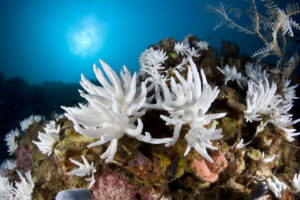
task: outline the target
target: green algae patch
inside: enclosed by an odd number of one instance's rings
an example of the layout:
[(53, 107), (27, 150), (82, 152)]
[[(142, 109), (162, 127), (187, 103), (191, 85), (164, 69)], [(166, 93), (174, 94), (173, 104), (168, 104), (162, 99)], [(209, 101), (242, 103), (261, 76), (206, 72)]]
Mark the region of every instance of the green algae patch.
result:
[(176, 52), (171, 52), (170, 54), (169, 52), (169, 57), (173, 59), (177, 59), (179, 57), (178, 54), (174, 53)]
[(239, 121), (235, 118), (230, 117), (226, 116), (221, 119), (222, 132), (223, 138), (226, 141), (233, 143), (235, 140), (238, 134), (238, 127), (237, 123)]
[(251, 149), (250, 151), (245, 154), (251, 159), (255, 161), (256, 161), (260, 160), (262, 156), (261, 151), (260, 151), (257, 149)]

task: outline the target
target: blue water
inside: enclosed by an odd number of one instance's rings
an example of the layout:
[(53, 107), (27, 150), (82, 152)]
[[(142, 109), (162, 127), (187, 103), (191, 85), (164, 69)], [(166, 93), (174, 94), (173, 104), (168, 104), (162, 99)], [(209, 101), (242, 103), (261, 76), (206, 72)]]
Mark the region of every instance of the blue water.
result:
[[(189, 0), (191, 1), (157, 0), (146, 1), (136, 0), (127, 1), (121, 0), (115, 1), (93, 0), (80, 1), (68, 0), (9, 0), (2, 0), (0, 4), (0, 72), (7, 78), (18, 76), (32, 84), (47, 81), (78, 82), (80, 78), (82, 72), (89, 78), (94, 77), (92, 70), (92, 64), (96, 62), (101, 58), (118, 71), (125, 64), (132, 72), (139, 69), (138, 59), (140, 55), (148, 46), (156, 43), (163, 38), (173, 37), (180, 42), (188, 34), (192, 34), (203, 40), (207, 40), (213, 47), (218, 48), (222, 39), (237, 43), (240, 47), (242, 53), (250, 54), (264, 45), (256, 37), (237, 32), (226, 28), (222, 28), (216, 31), (212, 31), (216, 21), (216, 15), (206, 10), (205, 2), (216, 6), (220, 1)], [(224, 5), (233, 3), (241, 8), (245, 8), (250, 4), (242, 1), (224, 1)], [(283, 0), (278, 3), (285, 5)]]

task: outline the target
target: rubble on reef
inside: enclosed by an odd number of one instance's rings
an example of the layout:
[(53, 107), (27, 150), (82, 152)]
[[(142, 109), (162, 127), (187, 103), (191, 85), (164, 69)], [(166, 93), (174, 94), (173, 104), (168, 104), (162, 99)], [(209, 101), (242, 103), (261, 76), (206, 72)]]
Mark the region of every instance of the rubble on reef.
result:
[[(13, 169), (4, 172), (11, 181), (18, 180), (16, 169), (22, 172), (31, 171), (35, 184), (31, 199), (45, 200), (54, 199), (60, 191), (78, 188), (88, 188), (90, 183), (85, 177), (75, 176), (68, 174), (77, 167), (69, 158), (81, 162), (82, 154), (97, 170), (93, 175), (95, 182), (89, 189), (91, 191), (93, 200), (107, 200), (111, 199), (134, 200), (168, 200), (195, 199), (199, 200), (222, 199), (240, 200), (253, 198), (254, 193), (263, 193), (265, 199), (277, 199), (271, 191), (263, 191), (258, 189), (262, 181), (260, 177), (270, 177), (275, 176), (289, 186), (281, 194), (281, 199), (299, 199), (291, 184), (294, 175), (300, 168), (300, 160), (299, 145), (297, 140), (290, 142), (286, 141), (283, 131), (270, 124), (256, 135), (256, 129), (258, 122), (248, 123), (244, 118), (244, 111), (247, 106), (245, 101), (246, 91), (241, 89), (235, 82), (229, 82), (228, 85), (224, 85), (222, 73), (216, 68), (218, 62), (222, 68), (227, 64), (236, 66), (240, 72), (245, 72), (244, 64), (251, 59), (247, 57), (240, 57), (238, 48), (232, 44), (223, 42), (222, 57), (218, 61), (211, 46), (206, 50), (199, 50), (199, 56), (192, 58), (198, 69), (204, 69), (209, 85), (218, 86), (220, 93), (209, 109), (209, 113), (227, 113), (225, 117), (217, 120), (217, 127), (222, 129), (222, 138), (211, 142), (218, 150), (207, 150), (213, 161), (209, 162), (193, 149), (184, 157), (184, 153), (188, 144), (184, 137), (190, 127), (183, 125), (178, 139), (175, 144), (168, 147), (164, 144), (153, 145), (125, 136), (119, 139), (116, 153), (112, 162), (107, 162), (99, 157), (107, 148), (108, 144), (87, 148), (87, 146), (96, 140), (84, 136), (75, 131), (72, 122), (65, 117), (53, 118), (60, 127), (59, 139), (55, 146), (51, 155), (42, 154), (33, 142), (38, 140), (38, 132), (42, 132), (46, 122), (39, 122), (32, 124), (18, 142), (18, 147), (15, 153), (17, 166)], [(172, 137), (174, 125), (166, 126), (160, 115), (167, 112), (160, 110), (149, 110), (142, 118), (144, 125), (144, 132), (150, 132), (153, 138), (163, 138)], [(173, 52), (173, 47), (176, 41), (172, 38), (163, 40), (151, 47), (155, 49), (160, 49), (165, 51), (168, 57), (165, 61), (164, 65), (169, 77), (175, 77), (173, 68), (182, 62), (183, 57)], [(194, 36), (188, 36), (188, 41), (191, 48), (200, 40)], [(278, 74), (270, 74), (269, 80), (276, 81), (278, 85), (282, 84)], [(273, 160), (269, 159), (272, 155), (277, 155)], [(181, 74), (185, 76), (187, 72), (183, 70)], [(144, 77), (140, 76), (140, 82)]]

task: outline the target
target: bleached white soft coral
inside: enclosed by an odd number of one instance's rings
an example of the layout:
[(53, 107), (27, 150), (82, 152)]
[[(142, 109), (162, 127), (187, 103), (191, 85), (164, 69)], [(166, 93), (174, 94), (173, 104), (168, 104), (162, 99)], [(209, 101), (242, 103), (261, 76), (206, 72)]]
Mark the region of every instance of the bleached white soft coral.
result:
[(235, 80), (240, 87), (243, 88), (247, 81), (247, 78), (243, 76), (240, 72), (237, 72), (237, 70), (234, 65), (231, 69), (229, 66), (230, 65), (224, 65), (226, 66), (222, 69), (218, 67), (217, 68), (225, 77), (224, 82), (226, 86), (227, 84), (227, 82), (231, 80), (232, 81), (234, 81)]
[(13, 159), (7, 159), (3, 161), (0, 167), (0, 175), (4, 175), (5, 171), (14, 169), (16, 166), (16, 161)]
[(296, 174), (298, 173), (296, 173), (293, 178), (292, 185), (295, 190), (297, 193), (300, 192), (300, 173)]
[(153, 82), (155, 82), (158, 80), (156, 79), (165, 78), (164, 73), (166, 70), (163, 64), (168, 57), (167, 55), (166, 57), (166, 52), (162, 50), (158, 49), (159, 50), (155, 50), (151, 47), (148, 49), (147, 49), (141, 54), (140, 59), (139, 58), (141, 68), (140, 69), (140, 74), (144, 74), (149, 75), (148, 79)]
[(289, 127), (291, 126), (299, 122), (300, 122), (300, 119), (294, 120), (293, 121), (292, 116), (291, 114), (287, 114), (285, 113), (286, 111), (284, 110), (283, 109), (281, 114), (278, 110), (277, 114), (276, 112), (270, 117), (272, 117), (269, 121), (269, 123), (271, 123), (276, 127), (283, 131), (287, 140), (287, 141), (291, 142), (295, 140), (294, 137), (300, 135), (300, 132), (294, 132), (297, 130)]
[(88, 104), (87, 105), (79, 104), (79, 107), (62, 107), (67, 113), (64, 115), (74, 123), (75, 130), (85, 136), (99, 139), (99, 140), (87, 146), (89, 148), (97, 146), (110, 142), (108, 149), (101, 156), (102, 159), (106, 159), (107, 163), (112, 161), (117, 150), (117, 144), (119, 139), (125, 135), (135, 138), (140, 141), (156, 144), (165, 143), (171, 140), (169, 139), (153, 139), (149, 133), (142, 134), (143, 126), (142, 120), (140, 118), (145, 114), (146, 108), (145, 109), (147, 90), (145, 84), (145, 82), (141, 83), (141, 87), (137, 87), (136, 80), (136, 73), (132, 76), (125, 66), (123, 71), (121, 70), (120, 79), (117, 75), (107, 64), (100, 60), (100, 62), (109, 80), (107, 80), (101, 70), (94, 65), (94, 71), (98, 80), (102, 86), (102, 87), (93, 84), (82, 75), (81, 85), (88, 93), (80, 91), (80, 95), (87, 100)]
[(201, 55), (197, 52), (199, 51), (193, 47), (192, 47), (187, 50), (187, 54), (185, 54), (189, 57), (198, 57)]
[(276, 154), (274, 154), (271, 156), (266, 157), (265, 155), (265, 151), (264, 153), (263, 151), (262, 156), (261, 158), (262, 162), (266, 163), (270, 163), (271, 162), (276, 158)]
[(54, 117), (56, 121), (57, 121), (63, 118), (64, 116), (64, 114), (61, 114), (55, 113)]
[(34, 144), (36, 144), (40, 151), (44, 154), (48, 154), (49, 157), (53, 151), (54, 145), (58, 142), (59, 138), (60, 126), (55, 124), (57, 123), (54, 121), (50, 121), (50, 123), (48, 123), (44, 129), (45, 133), (41, 132), (38, 133), (38, 138), (40, 141), (41, 142), (33, 141)]
[(174, 46), (174, 50), (177, 54), (182, 56), (187, 55), (188, 51), (190, 47), (188, 43), (184, 42), (176, 42)]
[(14, 200), (13, 187), (11, 183), (9, 182), (8, 178), (1, 175), (0, 176), (0, 199), (3, 200)]
[(29, 127), (31, 125), (34, 123), (40, 122), (43, 118), (42, 116), (38, 115), (31, 115), (31, 116), (27, 118), (20, 122), (20, 126), (22, 131), (25, 132)]
[(293, 105), (291, 100), (287, 101), (280, 95), (276, 94), (277, 85), (273, 82), (271, 88), (266, 77), (263, 82), (261, 81), (257, 84), (251, 81), (248, 82), (248, 89), (246, 99), (247, 104), (247, 108), (244, 112), (245, 116), (244, 116), (247, 122), (258, 121), (262, 121), (261, 114), (268, 116), (267, 120), (261, 122), (257, 129), (256, 133), (261, 132), (267, 124), (271, 123), (276, 127), (284, 132), (287, 140), (290, 142), (294, 140), (294, 136), (300, 135), (300, 132), (294, 132), (297, 130), (290, 127), (291, 126), (299, 122), (300, 122), (300, 119), (293, 120), (292, 116), (289, 112)]
[(179, 63), (176, 67), (172, 68), (180, 72), (181, 72), (186, 68), (183, 66), (187, 65), (188, 61), (189, 63), (188, 58), (184, 57), (183, 58), (180, 64)]
[(203, 126), (197, 126), (193, 128), (191, 128), (187, 134), (186, 133), (185, 138), (188, 143), (188, 145), (184, 154), (185, 157), (193, 147), (201, 156), (202, 156), (207, 160), (211, 162), (213, 162), (212, 158), (210, 156), (207, 151), (207, 149), (216, 150), (218, 150), (218, 148), (213, 146), (212, 142), (210, 141), (222, 139), (223, 135), (221, 134), (222, 130), (220, 129), (216, 129), (216, 121), (213, 121), (210, 128), (208, 128), (208, 129)]
[(289, 85), (291, 84), (291, 80), (283, 79), (283, 90), (282, 88), (283, 93), (283, 97), (285, 101), (292, 102), (296, 99), (298, 99), (298, 97), (296, 95), (296, 90), (295, 90), (298, 86), (298, 84), (294, 85)]
[(94, 174), (96, 171), (96, 167), (95, 169), (93, 161), (90, 165), (89, 163), (85, 157), (84, 155), (81, 156), (83, 163), (83, 164), (77, 161), (70, 158), (70, 161), (79, 167), (80, 168), (75, 169), (67, 174), (71, 175), (75, 175), (81, 177), (92, 175), (91, 176), (90, 178), (86, 178), (87, 181), (90, 181), (89, 187), (87, 188), (91, 188), (95, 182)]
[(281, 198), (281, 194), (285, 189), (286, 191), (287, 187), (285, 183), (281, 181), (275, 176), (273, 174), (273, 180), (270, 178), (265, 178), (266, 183), (268, 187), (274, 194), (276, 198)]
[(235, 148), (240, 149), (241, 149), (245, 147), (244, 140), (242, 139), (236, 144)]
[(199, 49), (200, 50), (208, 50), (208, 44), (209, 46), (208, 42), (204, 41), (198, 41), (196, 44), (196, 45)]
[(246, 74), (250, 80), (256, 84), (259, 84), (259, 82), (264, 81), (265, 78), (268, 78), (267, 70), (263, 70), (263, 66), (259, 64), (248, 63), (245, 65), (246, 73)]
[[(216, 128), (215, 118), (216, 119), (223, 117), (226, 113), (206, 114), (211, 104), (215, 99), (220, 91), (216, 88), (211, 88), (207, 81), (203, 70), (201, 70), (202, 83), (195, 64), (191, 58), (189, 58), (189, 66), (186, 80), (175, 70), (175, 74), (179, 81), (177, 84), (172, 76), (169, 89), (165, 81), (161, 81), (161, 90), (163, 97), (161, 96), (159, 87), (156, 87), (155, 96), (156, 104), (150, 106), (153, 108), (158, 108), (166, 110), (169, 112), (169, 116), (161, 115), (161, 118), (166, 121), (166, 125), (174, 125), (173, 139), (174, 140), (167, 145), (172, 145), (178, 140), (182, 125), (187, 124), (190, 126), (190, 131), (186, 134), (185, 138), (188, 142), (188, 146), (185, 155), (188, 153), (191, 148), (195, 148), (196, 151), (208, 160), (212, 162), (212, 160), (206, 151), (206, 148), (215, 149), (211, 144), (210, 140), (221, 139), (221, 130)], [(206, 128), (209, 124), (211, 128)]]
[(18, 144), (16, 140), (16, 138), (20, 136), (20, 131), (17, 129), (13, 130), (12, 130), (5, 136), (5, 140), (8, 148), (8, 152), (11, 156), (18, 147)]
[(168, 57), (167, 55), (166, 57), (166, 52), (162, 50), (159, 49), (155, 50), (151, 47), (150, 48), (145, 50), (141, 55), (139, 60), (140, 62), (140, 64), (151, 66), (155, 66), (162, 65)]
[(277, 89), (277, 85), (273, 82), (271, 86), (271, 88), (268, 81), (266, 77), (263, 81), (259, 81), (258, 85), (251, 81), (248, 82), (248, 89), (246, 98), (247, 108), (244, 112), (245, 116), (244, 116), (247, 122), (258, 121), (263, 120), (260, 116), (260, 114), (268, 115), (272, 114), (276, 109), (277, 111), (277, 107), (281, 101), (281, 100), (280, 96), (275, 94)]
[(31, 200), (32, 198), (31, 194), (32, 195), (34, 187), (34, 181), (31, 176), (31, 172), (29, 171), (25, 173), (25, 177), (24, 178), (18, 170), (17, 172), (21, 181), (19, 182), (15, 182), (15, 188), (13, 188), (14, 199), (19, 200)]

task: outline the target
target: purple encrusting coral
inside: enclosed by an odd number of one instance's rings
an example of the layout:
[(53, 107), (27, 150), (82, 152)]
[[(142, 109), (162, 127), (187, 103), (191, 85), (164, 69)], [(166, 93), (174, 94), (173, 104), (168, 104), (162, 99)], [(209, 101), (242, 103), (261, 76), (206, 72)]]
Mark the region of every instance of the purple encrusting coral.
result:
[(29, 146), (30, 145), (22, 145), (17, 149), (15, 153), (16, 157), (16, 161), (18, 166), (18, 168), (22, 169), (24, 171), (32, 170), (33, 161), (32, 160), (32, 152)]

